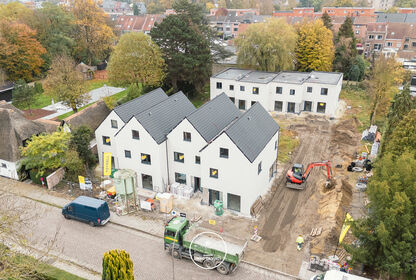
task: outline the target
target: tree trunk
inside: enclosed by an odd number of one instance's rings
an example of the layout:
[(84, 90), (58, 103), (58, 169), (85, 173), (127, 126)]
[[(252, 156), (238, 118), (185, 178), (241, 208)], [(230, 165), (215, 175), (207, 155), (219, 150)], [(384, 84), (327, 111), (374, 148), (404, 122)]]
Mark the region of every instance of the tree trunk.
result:
[(30, 115), (32, 116), (32, 111), (30, 105), (28, 106)]
[(75, 106), (73, 106), (72, 109), (74, 113), (77, 113), (78, 111), (77, 107)]

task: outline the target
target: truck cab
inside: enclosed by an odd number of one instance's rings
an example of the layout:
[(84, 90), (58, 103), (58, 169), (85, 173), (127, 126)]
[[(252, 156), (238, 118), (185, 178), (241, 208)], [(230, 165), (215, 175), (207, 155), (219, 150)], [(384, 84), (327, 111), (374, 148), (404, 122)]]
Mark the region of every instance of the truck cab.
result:
[(175, 247), (179, 246), (183, 246), (183, 237), (189, 227), (189, 222), (186, 218), (182, 217), (174, 217), (166, 224), (165, 228), (164, 237), (164, 248), (166, 249), (171, 248), (175, 243)]

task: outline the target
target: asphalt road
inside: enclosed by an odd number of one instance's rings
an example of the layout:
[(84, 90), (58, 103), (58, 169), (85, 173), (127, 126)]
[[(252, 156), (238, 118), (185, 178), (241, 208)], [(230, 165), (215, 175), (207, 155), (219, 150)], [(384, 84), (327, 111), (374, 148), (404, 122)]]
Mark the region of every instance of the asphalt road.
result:
[[(134, 271), (135, 279), (242, 279), (294, 279), (278, 275), (262, 269), (243, 264), (232, 275), (224, 276), (213, 270), (209, 271), (199, 268), (189, 260), (175, 260), (164, 251), (162, 239), (109, 223), (103, 227), (91, 227), (87, 224), (72, 220), (65, 220), (58, 208), (17, 196), (12, 196), (15, 203), (23, 205), (29, 209), (33, 225), (27, 228), (29, 240), (35, 248), (40, 249), (57, 235), (53, 252), (59, 252), (59, 257), (72, 260), (77, 264), (90, 268), (101, 273), (102, 257), (105, 252), (112, 249), (123, 249), (129, 252), (134, 265)], [(0, 207), (4, 205), (0, 201)]]

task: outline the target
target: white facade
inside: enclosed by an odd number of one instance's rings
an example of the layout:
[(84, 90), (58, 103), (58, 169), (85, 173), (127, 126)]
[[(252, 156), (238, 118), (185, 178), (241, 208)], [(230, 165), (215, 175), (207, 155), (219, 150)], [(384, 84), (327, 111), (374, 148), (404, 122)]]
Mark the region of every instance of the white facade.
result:
[[(226, 208), (239, 212), (244, 215), (250, 215), (250, 207), (259, 196), (265, 194), (272, 184), (276, 171), (275, 167), (277, 156), (278, 126), (266, 111), (258, 104), (253, 119), (260, 114), (261, 118), (271, 122), (274, 135), (270, 133), (267, 139), (261, 140), (255, 158), (251, 154), (251, 161), (231, 138), (227, 134), (228, 129), (245, 116), (250, 119), (250, 115), (242, 114), (232, 105), (225, 94), (203, 106), (198, 110), (191, 112), (176, 125), (166, 132), (166, 138), (156, 138), (149, 133), (149, 123), (142, 122), (141, 117), (133, 117), (125, 124), (113, 110), (96, 131), (98, 153), (100, 157), (100, 165), (102, 166), (102, 152), (111, 152), (114, 158), (115, 168), (134, 170), (137, 174), (138, 187), (157, 192), (165, 192), (171, 184), (177, 182), (191, 187), (196, 191), (203, 191), (203, 195), (210, 192), (211, 196), (205, 196), (203, 200), (206, 204), (212, 204), (216, 198), (217, 191)], [(228, 149), (228, 158), (220, 155), (220, 148)], [(212, 178), (211, 169), (218, 169), (218, 178)], [(110, 137), (110, 145), (104, 144), (103, 136)], [(118, 127), (113, 128), (110, 120), (117, 121)], [(261, 161), (262, 170), (258, 174), (258, 166)], [(158, 127), (159, 124), (151, 122), (152, 126)], [(153, 116), (163, 110), (152, 112)], [(229, 114), (224, 108), (231, 109)], [(225, 101), (228, 106), (221, 106)], [(158, 144), (155, 139), (160, 139)]]
[(227, 94), (240, 110), (248, 110), (255, 102), (259, 102), (267, 111), (271, 112), (294, 113), (308, 112), (320, 114), (324, 114), (330, 117), (334, 117), (338, 106), (339, 96), (342, 86), (342, 73), (313, 72), (309, 73), (295, 72), (286, 72), (274, 73), (235, 69), (230, 68), (211, 77), (210, 82), (210, 97), (212, 99), (222, 93)]
[(18, 180), (17, 167), (18, 169), (19, 162), (12, 162), (1, 159), (0, 160), (0, 176), (2, 176)]
[[(223, 201), (224, 208), (231, 208), (228, 200), (229, 194), (239, 196), (240, 198), (240, 212), (246, 215), (250, 215), (250, 209), (252, 205), (258, 197), (265, 194), (271, 186), (276, 172), (277, 149), (276, 140), (278, 144), (278, 133), (276, 133), (256, 159), (251, 163), (225, 133), (223, 133), (202, 151), (201, 156), (202, 178), (202, 187), (209, 190), (214, 190), (219, 192), (219, 199)], [(229, 154), (228, 158), (220, 157), (220, 148), (225, 148), (229, 150)], [(211, 169), (218, 169), (218, 179), (211, 176)], [(261, 172), (258, 174), (258, 166), (261, 161)], [(272, 167), (272, 172), (270, 177), (269, 171)]]
[[(95, 135), (97, 144), (97, 148), (100, 166), (102, 166), (103, 161), (103, 153), (111, 152), (113, 158), (112, 160), (112, 164), (115, 168), (119, 168), (117, 153), (114, 136), (125, 124), (117, 114), (114, 110), (113, 110), (99, 126), (95, 131)], [(106, 142), (102, 137), (109, 137), (110, 142)], [(117, 124), (117, 128), (112, 126), (112, 120), (114, 124), (114, 120)]]

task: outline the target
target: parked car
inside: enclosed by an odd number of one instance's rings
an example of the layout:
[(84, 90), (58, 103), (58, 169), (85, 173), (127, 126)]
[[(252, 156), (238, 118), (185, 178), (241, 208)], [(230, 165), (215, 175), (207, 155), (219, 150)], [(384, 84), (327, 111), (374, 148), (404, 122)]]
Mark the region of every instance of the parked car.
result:
[(63, 216), (67, 219), (73, 219), (85, 222), (92, 226), (100, 225), (103, 226), (108, 222), (110, 218), (110, 214), (108, 205), (105, 201), (89, 197), (84, 196), (80, 196), (68, 204), (63, 207), (62, 212)]

